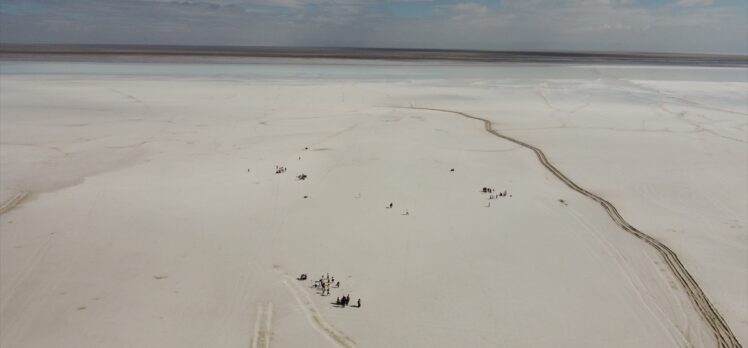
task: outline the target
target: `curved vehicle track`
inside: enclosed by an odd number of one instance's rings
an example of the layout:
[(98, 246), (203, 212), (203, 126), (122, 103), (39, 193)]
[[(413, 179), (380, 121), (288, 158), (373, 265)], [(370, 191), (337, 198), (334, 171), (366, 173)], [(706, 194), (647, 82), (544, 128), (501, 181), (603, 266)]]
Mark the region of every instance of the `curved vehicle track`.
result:
[(28, 196), (28, 192), (23, 191), (17, 194), (1, 205), (0, 206), (0, 215), (5, 213), (11, 210)]
[(740, 343), (732, 332), (727, 323), (707, 297), (696, 281), (681, 262), (675, 252), (658, 240), (642, 232), (627, 222), (620, 214), (613, 204), (601, 197), (583, 188), (567, 177), (549, 161), (543, 151), (532, 145), (500, 133), (492, 128), (492, 124), (489, 120), (457, 111), (443, 109), (419, 107), (410, 107), (410, 109), (423, 110), (450, 113), (483, 122), (486, 131), (500, 138), (514, 143), (533, 151), (543, 166), (566, 185), (575, 191), (599, 203), (617, 225), (653, 247), (662, 257), (674, 276), (680, 283), (693, 304), (712, 331), (720, 348), (742, 348)]

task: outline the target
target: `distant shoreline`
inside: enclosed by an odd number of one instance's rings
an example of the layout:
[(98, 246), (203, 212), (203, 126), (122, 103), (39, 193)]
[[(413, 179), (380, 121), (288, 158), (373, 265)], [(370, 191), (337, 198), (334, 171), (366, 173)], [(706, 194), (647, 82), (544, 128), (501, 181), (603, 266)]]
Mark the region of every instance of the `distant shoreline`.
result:
[(572, 64), (598, 64), (675, 65), (717, 67), (748, 67), (748, 55), (683, 54), (663, 53), (569, 52), (507, 51), (451, 50), (427, 49), (346, 48), (311, 48), (208, 46), (157, 46), (135, 45), (32, 45), (2, 44), (0, 48), (0, 59), (15, 60), (89, 61), (104, 58), (116, 61), (137, 62), (161, 61), (165, 58), (178, 58), (192, 62), (219, 62), (222, 58), (234, 63), (243, 58), (337, 59), (367, 60), (422, 61), (444, 61), (490, 63), (549, 63)]

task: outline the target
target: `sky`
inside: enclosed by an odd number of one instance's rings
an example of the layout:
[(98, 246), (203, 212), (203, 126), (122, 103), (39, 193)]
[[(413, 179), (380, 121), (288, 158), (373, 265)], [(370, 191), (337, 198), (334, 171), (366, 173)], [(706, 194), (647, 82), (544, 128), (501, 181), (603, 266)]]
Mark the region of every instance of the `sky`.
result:
[(430, 0), (0, 0), (0, 43), (196, 45), (420, 48), (502, 50), (736, 53), (748, 55), (748, 0), (470, 0), (464, 1)]

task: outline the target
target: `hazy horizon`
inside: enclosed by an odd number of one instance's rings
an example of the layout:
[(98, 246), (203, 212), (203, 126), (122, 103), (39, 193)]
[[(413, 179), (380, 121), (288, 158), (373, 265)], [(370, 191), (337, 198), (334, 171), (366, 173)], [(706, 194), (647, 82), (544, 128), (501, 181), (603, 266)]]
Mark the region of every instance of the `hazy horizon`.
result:
[(57, 43), (43, 42), (35, 43), (0, 41), (0, 45), (7, 47), (33, 47), (66, 48), (133, 48), (155, 49), (162, 48), (207, 49), (218, 49), (241, 50), (267, 49), (272, 50), (339, 50), (404, 51), (429, 51), (462, 52), (506, 53), (553, 54), (572, 54), (635, 55), (639, 54), (644, 55), (652, 54), (657, 55), (702, 55), (748, 56), (748, 52), (709, 52), (687, 51), (637, 51), (581, 49), (573, 50), (555, 49), (485, 49), (475, 48), (469, 49), (453, 48), (417, 47), (360, 46), (295, 46), (273, 45), (242, 45), (208, 44), (193, 45), (189, 44), (175, 44), (101, 43)]

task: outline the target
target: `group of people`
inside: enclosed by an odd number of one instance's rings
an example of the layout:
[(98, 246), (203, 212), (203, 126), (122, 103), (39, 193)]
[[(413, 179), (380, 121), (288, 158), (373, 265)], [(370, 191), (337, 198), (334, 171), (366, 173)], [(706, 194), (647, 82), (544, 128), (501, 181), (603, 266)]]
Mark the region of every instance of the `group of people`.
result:
[[(330, 277), (328, 273), (326, 277), (322, 276), (319, 280), (314, 282), (313, 285), (314, 288), (321, 289), (321, 296), (329, 295), (331, 287), (340, 288), (340, 282), (338, 281), (336, 282), (334, 277)], [(306, 276), (304, 273), (302, 276)]]
[[(337, 298), (335, 304), (340, 306), (345, 307), (349, 305), (350, 299), (350, 295), (346, 295), (341, 298)], [(357, 305), (356, 307), (360, 308), (361, 306), (361, 300), (360, 297), (357, 301)]]
[(303, 174), (298, 175), (297, 178), (299, 180), (305, 180), (307, 177), (307, 175), (302, 173)]
[[(330, 295), (330, 289), (334, 287), (335, 288), (340, 288), (340, 281), (336, 281), (334, 276), (331, 277), (328, 272), (328, 274), (321, 276), (319, 280), (313, 282), (312, 287), (316, 289), (321, 289), (321, 296), (326, 296)], [(335, 305), (344, 307), (349, 306), (350, 300), (350, 296), (349, 294), (342, 297), (338, 297), (336, 300)], [(308, 278), (307, 274), (304, 273), (297, 277), (297, 280), (301, 281), (309, 279)], [(356, 307), (361, 307), (361, 299), (359, 298), (356, 303)]]
[(286, 167), (276, 165), (275, 167), (276, 169), (275, 173), (278, 174), (284, 173), (288, 170), (287, 169)]
[(489, 199), (495, 199), (499, 197), (505, 197), (507, 196), (507, 192), (506, 190), (502, 192), (500, 192), (496, 195), (491, 195), (490, 194)]
[[(505, 190), (502, 192), (500, 192), (496, 195), (491, 195), (490, 194), (489, 199), (494, 199), (500, 197), (506, 197), (507, 195), (507, 191)], [(483, 187), (481, 192), (484, 193), (492, 193), (496, 190), (494, 188), (484, 187)]]
[[(495, 195), (493, 194), (489, 195), (489, 200), (492, 200), (501, 197), (505, 197), (507, 196), (507, 192), (505, 189), (503, 192), (499, 192), (499, 193)], [(496, 190), (494, 188), (484, 187), (483, 187), (481, 192), (484, 193), (492, 193)], [(486, 206), (487, 207), (491, 207), (491, 202), (488, 202)], [(508, 196), (511, 197), (511, 195)]]

